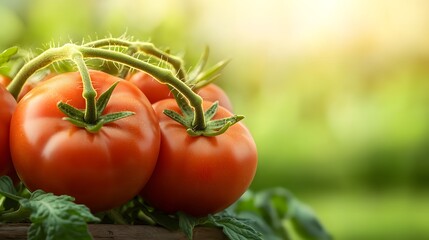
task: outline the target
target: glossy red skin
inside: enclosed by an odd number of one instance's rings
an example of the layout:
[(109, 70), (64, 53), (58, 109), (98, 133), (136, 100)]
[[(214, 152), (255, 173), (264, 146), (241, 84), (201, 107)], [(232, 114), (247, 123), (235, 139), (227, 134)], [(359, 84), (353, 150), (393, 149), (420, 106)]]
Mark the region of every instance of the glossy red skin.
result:
[(27, 81), (23, 86), (20, 91), (19, 95), (18, 96), (18, 101), (19, 101), (30, 91), (34, 88), (41, 82), (49, 79), (59, 74), (55, 73), (49, 73), (42, 79), (38, 81)]
[[(155, 170), (141, 194), (144, 200), (157, 209), (169, 213), (181, 211), (193, 216), (200, 217), (222, 211), (236, 201), (246, 191), (254, 177), (257, 166), (257, 152), (255, 143), (249, 131), (242, 123), (238, 123), (229, 128), (225, 133), (214, 137), (193, 137), (188, 135), (184, 127), (162, 113), (165, 108), (180, 112), (174, 100), (168, 99), (152, 104), (159, 118), (162, 138), (160, 152)], [(233, 115), (223, 107), (220, 107), (214, 119), (226, 117)], [(204, 107), (207, 108), (212, 103), (204, 102)]]
[(211, 83), (197, 90), (196, 93), (201, 96), (204, 100), (211, 102), (213, 102), (218, 101), (220, 106), (224, 107), (225, 108), (231, 112), (233, 112), (233, 109), (232, 104), (228, 96), (223, 89), (216, 85), (212, 83)]
[(116, 81), (120, 81), (113, 93), (104, 113), (109, 113), (121, 111), (132, 111), (136, 114), (104, 125), (100, 131), (94, 134), (75, 126), (69, 122), (62, 119), (64, 115), (56, 106), (60, 100), (80, 109), (84, 109), (85, 105), (82, 95), (82, 85), (79, 73), (65, 73), (40, 83), (19, 102), (12, 118), (10, 138), (12, 157), (18, 174), (21, 179), (30, 190), (41, 189), (58, 195), (65, 194), (75, 197), (77, 203), (85, 204), (94, 212), (104, 211), (121, 205), (137, 195), (147, 182), (155, 166), (159, 150), (160, 138), (160, 132), (157, 118), (147, 98), (132, 84), (102, 72), (91, 71), (90, 75), (98, 96)]
[(167, 85), (163, 84), (159, 82), (150, 75), (144, 72), (137, 72), (129, 77), (129, 81), (136, 85), (146, 96), (148, 99), (152, 104), (161, 100), (170, 98), (174, 98)]
[[(167, 85), (161, 83), (155, 79), (150, 75), (144, 72), (137, 72), (129, 77), (129, 81), (136, 85), (147, 97), (152, 104), (164, 99), (170, 99), (174, 98)], [(231, 102), (229, 98), (222, 88), (214, 84), (209, 84), (197, 90), (196, 93), (198, 94), (205, 100), (213, 102), (218, 100), (220, 105), (231, 111), (233, 110)]]
[(7, 175), (16, 183), (18, 182), (18, 178), (14, 169), (11, 157), (9, 145), (9, 139), (10, 123), (12, 115), (16, 107), (17, 103), (13, 97), (6, 89), (3, 85), (0, 85), (0, 176)]

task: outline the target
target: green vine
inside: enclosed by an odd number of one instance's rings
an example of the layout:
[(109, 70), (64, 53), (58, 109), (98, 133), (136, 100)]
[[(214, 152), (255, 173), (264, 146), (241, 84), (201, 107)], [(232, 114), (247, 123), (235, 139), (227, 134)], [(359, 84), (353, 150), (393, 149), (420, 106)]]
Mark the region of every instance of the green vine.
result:
[[(77, 67), (82, 77), (84, 87), (83, 96), (86, 102), (86, 107), (81, 118), (80, 110), (74, 109), (66, 104), (60, 103), (58, 107), (68, 116), (65, 119), (80, 127), (84, 127), (90, 131), (98, 131), (105, 122), (106, 118), (101, 117), (97, 112), (96, 92), (92, 86), (88, 69), (85, 63), (85, 59), (98, 59), (111, 62), (118, 63), (127, 68), (135, 69), (146, 72), (151, 75), (163, 84), (168, 84), (180, 94), (184, 96), (186, 100), (177, 100), (180, 105), (184, 105), (178, 101), (184, 101), (188, 104), (191, 112), (192, 120), (186, 127), (189, 134), (193, 136), (205, 135), (210, 136), (221, 134), (228, 129), (228, 127), (242, 119), (244, 117), (235, 115), (231, 118), (218, 120), (214, 123), (208, 119), (202, 105), (203, 99), (197, 94), (196, 94), (186, 82), (187, 77), (183, 68), (183, 61), (179, 58), (156, 48), (152, 43), (128, 41), (123, 39), (111, 38), (107, 38), (94, 41), (81, 45), (69, 43), (59, 47), (48, 49), (31, 60), (22, 67), (8, 87), (8, 89), (16, 99), (26, 80), (36, 72), (56, 62), (67, 60), (71, 60)], [(204, 83), (204, 81), (217, 77), (221, 69), (226, 65), (228, 61), (223, 61), (217, 64), (207, 71), (202, 73), (202, 69), (207, 61), (208, 50), (206, 50), (200, 63), (194, 72), (191, 81), (192, 85)], [(149, 63), (142, 60), (135, 56), (137, 52), (143, 52), (154, 56), (170, 64), (175, 70), (175, 74), (170, 70)], [(109, 116), (108, 121), (113, 121), (128, 116), (133, 113), (126, 112), (113, 116)], [(110, 96), (111, 92), (105, 95)], [(121, 50), (123, 47), (125, 51)]]

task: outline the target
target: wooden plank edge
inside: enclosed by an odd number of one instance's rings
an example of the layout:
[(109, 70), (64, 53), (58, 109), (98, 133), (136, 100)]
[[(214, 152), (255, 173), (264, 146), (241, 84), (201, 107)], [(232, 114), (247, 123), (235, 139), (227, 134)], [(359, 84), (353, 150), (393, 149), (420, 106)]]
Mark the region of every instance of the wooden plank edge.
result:
[[(124, 225), (102, 224), (88, 224), (89, 228), (94, 240), (162, 240), (187, 240), (187, 239), (184, 233), (179, 231), (170, 231), (161, 227), (142, 225)], [(19, 240), (23, 240), (27, 239), (27, 231), (30, 224), (19, 223), (15, 224), (0, 224), (0, 239), (8, 240), (10, 239)], [(194, 230), (194, 236), (193, 240), (226, 240), (228, 239), (219, 228), (197, 227)]]

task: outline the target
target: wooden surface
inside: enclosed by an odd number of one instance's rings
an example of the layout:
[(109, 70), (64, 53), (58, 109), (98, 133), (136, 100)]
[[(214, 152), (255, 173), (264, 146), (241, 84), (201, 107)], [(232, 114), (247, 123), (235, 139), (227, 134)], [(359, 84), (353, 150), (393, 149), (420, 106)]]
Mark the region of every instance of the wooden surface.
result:
[[(186, 236), (181, 232), (178, 231), (172, 232), (160, 227), (147, 226), (143, 225), (135, 225), (131, 226), (127, 225), (92, 224), (94, 225), (89, 225), (89, 229), (94, 239), (95, 240), (162, 240), (187, 240)], [(0, 240), (7, 240), (12, 239), (17, 240), (26, 240), (27, 234), (28, 224), (0, 224)], [(197, 227), (194, 231), (194, 236), (193, 240), (227, 240), (227, 239), (220, 229), (201, 227)]]

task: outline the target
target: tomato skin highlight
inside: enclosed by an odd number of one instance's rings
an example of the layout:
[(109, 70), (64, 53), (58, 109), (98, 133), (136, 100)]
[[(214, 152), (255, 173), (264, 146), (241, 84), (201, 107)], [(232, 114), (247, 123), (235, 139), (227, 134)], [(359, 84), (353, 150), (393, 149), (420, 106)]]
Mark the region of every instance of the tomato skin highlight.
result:
[[(150, 75), (145, 72), (138, 72), (126, 78), (138, 87), (147, 97), (152, 104), (153, 104), (164, 99), (173, 99), (174, 97), (167, 85), (159, 82)], [(223, 106), (230, 111), (232, 111), (232, 104), (228, 96), (223, 89), (216, 85), (211, 83), (195, 91), (198, 94), (205, 100), (212, 102), (219, 101), (219, 105)]]
[(16, 101), (10, 93), (6, 89), (4, 85), (0, 85), (0, 176), (6, 175), (10, 177), (15, 184), (19, 180), (14, 169), (10, 151), (9, 142), (10, 124), (12, 115), (17, 105)]
[[(185, 127), (166, 116), (162, 112), (165, 108), (180, 112), (175, 100), (168, 99), (157, 102), (153, 106), (159, 118), (162, 138), (160, 152), (157, 164), (151, 178), (144, 188), (141, 194), (144, 200), (157, 209), (169, 213), (181, 211), (196, 217), (204, 216), (221, 211), (231, 205), (246, 191), (254, 177), (257, 166), (257, 152), (255, 143), (250, 133), (244, 125), (239, 122), (232, 126), (223, 134), (213, 137), (193, 137), (187, 134)], [(221, 106), (213, 119), (222, 118), (233, 115)], [(212, 103), (205, 101), (203, 106), (206, 110)]]
[(57, 102), (63, 101), (79, 109), (85, 108), (85, 102), (82, 96), (82, 84), (79, 72), (61, 74), (40, 83), (22, 98), (18, 104), (11, 122), (10, 140), (12, 157), (18, 174), (21, 179), (30, 190), (41, 189), (58, 195), (65, 194), (75, 197), (77, 203), (85, 204), (94, 212), (104, 211), (121, 205), (137, 195), (147, 182), (155, 166), (159, 150), (160, 138), (160, 132), (157, 118), (147, 98), (133, 85), (116, 77), (97, 71), (90, 71), (92, 83), (99, 96), (115, 82), (120, 80), (111, 97), (103, 113), (110, 113), (122, 111), (133, 111), (134, 115), (106, 124), (96, 133), (91, 133), (62, 119), (65, 115), (57, 108)]

